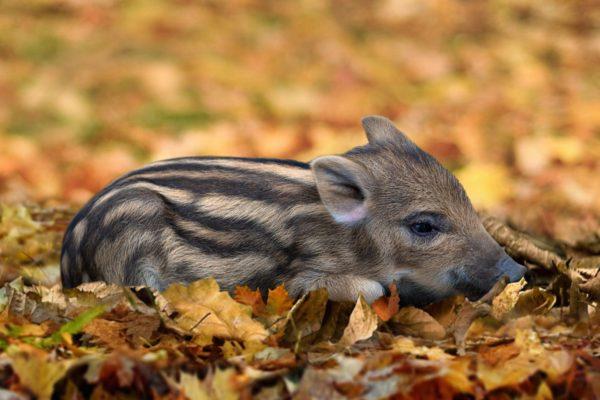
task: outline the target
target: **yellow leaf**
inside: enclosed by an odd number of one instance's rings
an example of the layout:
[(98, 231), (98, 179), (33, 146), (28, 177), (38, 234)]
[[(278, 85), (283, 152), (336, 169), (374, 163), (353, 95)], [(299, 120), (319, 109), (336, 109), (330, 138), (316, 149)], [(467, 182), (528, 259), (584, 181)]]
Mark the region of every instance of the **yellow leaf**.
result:
[(449, 360), (455, 358), (438, 347), (417, 346), (412, 338), (397, 336), (392, 344), (392, 350), (399, 352), (403, 354), (408, 354), (421, 357), (425, 357), (430, 360)]
[[(501, 387), (510, 387), (520, 384), (538, 371), (543, 371), (547, 375), (549, 382), (553, 382), (568, 372), (574, 361), (573, 355), (564, 350), (546, 350), (541, 343), (539, 338), (533, 330), (519, 330), (516, 334), (514, 345), (507, 345), (502, 354), (497, 354), (502, 362), (492, 362), (480, 358), (477, 369), (477, 375), (484, 385), (487, 391), (491, 391)], [(507, 352), (511, 352), (509, 356), (501, 356)]]
[(213, 398), (217, 399), (228, 400), (235, 400), (239, 399), (239, 394), (235, 387), (235, 383), (234, 380), (236, 373), (234, 368), (230, 368), (226, 369), (217, 369), (213, 378), (212, 383), (212, 390)]
[(377, 328), (378, 322), (377, 314), (375, 313), (364, 299), (361, 294), (350, 316), (349, 321), (339, 342), (341, 345), (350, 346), (358, 341), (367, 339), (371, 337), (373, 333)]
[(209, 337), (215, 336), (243, 340), (261, 340), (267, 338), (267, 332), (262, 324), (252, 319), (250, 308), (233, 300), (227, 292), (221, 292), (217, 283), (214, 279), (210, 278), (193, 282), (188, 286), (177, 284), (172, 285), (162, 294), (173, 310), (178, 312), (174, 319), (176, 324), (183, 329), (197, 335)]
[(55, 383), (63, 377), (67, 370), (70, 363), (67, 361), (50, 361), (45, 353), (37, 350), (30, 352), (10, 351), (9, 355), (12, 367), (19, 377), (20, 382), (41, 400), (50, 399), (52, 394)]
[(194, 375), (183, 372), (181, 372), (179, 387), (183, 390), (185, 396), (191, 400), (210, 400), (211, 398), (205, 388), (202, 381), (198, 377)]

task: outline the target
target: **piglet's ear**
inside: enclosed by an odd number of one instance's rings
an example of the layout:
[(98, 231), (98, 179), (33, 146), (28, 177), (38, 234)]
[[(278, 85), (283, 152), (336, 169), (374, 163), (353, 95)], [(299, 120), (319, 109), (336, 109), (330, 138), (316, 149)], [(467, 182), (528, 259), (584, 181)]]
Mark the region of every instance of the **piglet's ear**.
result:
[(396, 128), (392, 121), (382, 116), (367, 116), (362, 119), (361, 122), (370, 144), (382, 144), (392, 142), (400, 142), (405, 141), (410, 142), (406, 135)]
[(366, 195), (366, 191), (363, 183), (365, 176), (364, 170), (356, 163), (342, 156), (324, 156), (316, 159), (311, 162), (311, 168), (315, 177), (317, 188), (322, 201), (329, 212), (337, 222), (351, 225), (362, 221), (367, 215), (367, 208), (365, 203)]

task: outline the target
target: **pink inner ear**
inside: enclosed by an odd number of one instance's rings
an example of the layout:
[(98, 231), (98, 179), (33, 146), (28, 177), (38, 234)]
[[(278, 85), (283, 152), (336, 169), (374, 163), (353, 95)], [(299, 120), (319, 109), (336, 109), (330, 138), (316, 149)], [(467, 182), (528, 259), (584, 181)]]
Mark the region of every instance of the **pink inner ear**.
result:
[(365, 218), (367, 213), (367, 209), (366, 209), (365, 205), (360, 205), (347, 211), (341, 212), (337, 211), (332, 213), (333, 216), (336, 222), (350, 224), (355, 223)]

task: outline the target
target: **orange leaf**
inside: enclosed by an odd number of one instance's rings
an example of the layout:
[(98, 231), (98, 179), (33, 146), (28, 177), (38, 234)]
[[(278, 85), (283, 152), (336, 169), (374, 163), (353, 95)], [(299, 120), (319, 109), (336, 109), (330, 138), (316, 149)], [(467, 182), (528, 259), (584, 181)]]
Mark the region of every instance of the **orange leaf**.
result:
[(282, 315), (288, 312), (292, 307), (293, 303), (287, 291), (283, 285), (280, 285), (274, 289), (269, 290), (267, 305), (267, 309), (270, 314)]
[(371, 306), (377, 315), (384, 321), (388, 321), (394, 315), (398, 312), (399, 308), (399, 297), (395, 283), (390, 283), (389, 288), (391, 293), (390, 297), (382, 297), (374, 301)]
[(264, 312), (265, 304), (262, 298), (261, 294), (259, 290), (253, 290), (247, 286), (236, 286), (234, 296), (234, 300), (240, 303), (251, 306), (253, 311), (254, 315), (259, 315)]

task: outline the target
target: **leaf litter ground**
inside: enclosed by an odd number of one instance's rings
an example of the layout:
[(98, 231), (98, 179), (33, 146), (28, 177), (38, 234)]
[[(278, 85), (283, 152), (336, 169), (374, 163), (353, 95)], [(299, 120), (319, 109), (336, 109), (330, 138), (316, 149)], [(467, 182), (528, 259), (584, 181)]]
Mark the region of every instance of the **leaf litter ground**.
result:
[(66, 210), (3, 206), (0, 227), (0, 250), (4, 285), (0, 290), (0, 396), (17, 399), (144, 398), (185, 399), (303, 398), (489, 399), (522, 398), (540, 399), (561, 398), (593, 399), (600, 397), (600, 289), (599, 258), (592, 250), (574, 249), (525, 234), (491, 217), (483, 218), (487, 229), (508, 252), (531, 270), (530, 278), (513, 283), (499, 282), (486, 296), (474, 302), (459, 296), (423, 308), (401, 307), (395, 286), (390, 287), (390, 295), (369, 305), (361, 298), (354, 304), (328, 302), (326, 290), (316, 290), (294, 301), (281, 286), (263, 294), (246, 287), (238, 287), (233, 294), (221, 292), (215, 280), (207, 279), (185, 285), (174, 285), (161, 293), (145, 287), (128, 288), (94, 282), (64, 291), (56, 283), (58, 276), (57, 256), (61, 234), (71, 214)]

